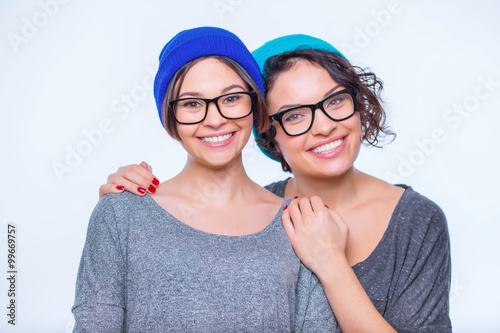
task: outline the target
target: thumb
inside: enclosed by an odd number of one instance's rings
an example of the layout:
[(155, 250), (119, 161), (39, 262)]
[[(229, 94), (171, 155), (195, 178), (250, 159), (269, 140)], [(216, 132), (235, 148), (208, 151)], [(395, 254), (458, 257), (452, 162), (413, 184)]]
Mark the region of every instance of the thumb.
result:
[(347, 225), (339, 213), (335, 211), (328, 208), (327, 210), (329, 213), (332, 219), (335, 223), (337, 227), (341, 230), (348, 230), (349, 229)]
[(143, 168), (149, 170), (152, 174), (153, 169), (152, 171), (152, 167), (145, 162), (144, 161), (140, 163), (140, 166), (143, 167)]
[(283, 211), (282, 216), (282, 221), (283, 227), (287, 235), (290, 240), (292, 239), (295, 232), (295, 229), (292, 221), (291, 220), (288, 208), (288, 204)]

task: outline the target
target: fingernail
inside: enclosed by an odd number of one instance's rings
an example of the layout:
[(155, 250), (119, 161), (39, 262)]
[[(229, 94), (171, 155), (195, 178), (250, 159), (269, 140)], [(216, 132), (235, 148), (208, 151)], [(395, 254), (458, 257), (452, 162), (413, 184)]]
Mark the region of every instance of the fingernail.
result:
[(142, 194), (145, 194), (146, 192), (146, 190), (144, 188), (140, 187), (138, 187), (137, 190), (139, 192)]
[(292, 199), (298, 199), (300, 197), (296, 196)]
[(329, 209), (329, 208), (325, 203), (324, 205), (325, 207)]
[(116, 189), (122, 191), (120, 190), (124, 190), (124, 186), (116, 186)]
[(149, 185), (148, 189), (151, 193), (155, 193), (156, 191), (156, 187), (152, 186), (154, 185)]
[(155, 186), (158, 186), (160, 183), (158, 179), (154, 177), (152, 180), (152, 184)]
[(285, 211), (288, 207), (288, 205), (285, 205), (284, 209)]

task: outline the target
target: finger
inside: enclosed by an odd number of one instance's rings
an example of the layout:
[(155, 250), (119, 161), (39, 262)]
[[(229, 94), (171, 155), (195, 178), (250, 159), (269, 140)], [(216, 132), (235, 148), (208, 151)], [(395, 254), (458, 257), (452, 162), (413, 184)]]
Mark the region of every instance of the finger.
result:
[(142, 196), (146, 194), (148, 192), (152, 194), (156, 193), (156, 187), (150, 184), (146, 185), (138, 185), (137, 183), (130, 181), (126, 179), (123, 179), (122, 183), (126, 190), (137, 195)]
[(302, 214), (299, 207), (299, 200), (292, 200), (289, 205), (288, 209), (287, 210), (293, 223), (295, 229), (300, 228), (302, 225)]
[[(117, 172), (112, 176), (108, 179), (108, 183), (112, 183), (118, 185), (124, 185), (126, 184), (119, 183), (120, 177), (129, 181), (136, 184), (138, 188), (141, 187), (147, 189), (149, 185), (154, 184), (153, 178), (156, 179), (152, 173), (142, 167), (138, 165), (131, 165), (119, 168)], [(156, 180), (156, 184), (160, 183)]]
[(325, 210), (327, 208), (324, 203), (320, 197), (315, 195), (316, 196), (312, 196), (310, 199), (312, 210), (316, 212), (317, 211)]
[(299, 204), (300, 211), (301, 211), (303, 216), (306, 215), (310, 215), (313, 213), (313, 209), (311, 205), (310, 198), (308, 197), (303, 197), (298, 200)]
[(295, 230), (294, 226), (290, 217), (289, 211), (285, 205), (285, 209), (283, 210), (282, 217), (281, 216), (282, 220), (283, 227), (289, 239), (292, 240), (295, 232)]
[(124, 188), (118, 187), (116, 185), (112, 184), (103, 184), (105, 185), (101, 185), (99, 189), (99, 199), (103, 197), (105, 195), (111, 193), (120, 193), (124, 191)]
[[(151, 184), (155, 187), (157, 187), (160, 183), (160, 182), (157, 177), (153, 174), (153, 168), (147, 163), (143, 161), (139, 165), (150, 172), (151, 175), (147, 175), (146, 177), (148, 176), (152, 176)], [(150, 190), (149, 192), (154, 193), (154, 190)]]
[[(142, 196), (149, 192), (152, 194), (156, 191), (156, 187), (155, 189), (154, 186), (150, 185), (144, 186), (128, 180), (121, 177), (114, 179), (114, 183), (108, 185), (116, 186), (120, 186), (125, 188), (123, 189), (137, 195)], [(115, 184), (120, 184), (118, 185)], [(149, 190), (154, 190), (152, 191)]]
[(335, 223), (339, 229), (344, 230), (348, 230), (348, 226), (347, 225), (341, 216), (338, 212), (330, 209), (327, 209), (332, 219)]
[(139, 165), (144, 168), (148, 170), (148, 171), (152, 173), (153, 171), (152, 167), (147, 163), (143, 161), (143, 163), (142, 161)]

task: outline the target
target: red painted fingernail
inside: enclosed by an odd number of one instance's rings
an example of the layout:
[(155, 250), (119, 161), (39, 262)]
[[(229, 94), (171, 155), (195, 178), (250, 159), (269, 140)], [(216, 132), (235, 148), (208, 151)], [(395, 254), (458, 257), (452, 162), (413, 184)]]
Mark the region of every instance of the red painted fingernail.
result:
[(284, 209), (285, 211), (288, 207), (288, 205), (285, 205)]
[(325, 203), (324, 205), (325, 207), (329, 209), (329, 208)]
[(298, 199), (300, 197), (296, 196), (292, 199)]
[(149, 185), (148, 189), (151, 193), (155, 193), (156, 191), (156, 187), (152, 186), (154, 185)]
[(140, 187), (138, 187), (137, 190), (139, 192), (142, 194), (145, 194), (146, 192), (146, 190), (144, 188)]
[(116, 186), (116, 189), (121, 190), (119, 191), (124, 190), (124, 186)]
[(160, 183), (158, 179), (154, 177), (152, 180), (152, 184), (156, 186), (158, 186)]

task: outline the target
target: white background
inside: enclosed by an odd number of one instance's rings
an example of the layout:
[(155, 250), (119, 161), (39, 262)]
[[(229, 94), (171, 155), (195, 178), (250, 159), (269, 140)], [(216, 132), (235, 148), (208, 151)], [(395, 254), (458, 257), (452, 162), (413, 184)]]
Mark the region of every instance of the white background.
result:
[[(323, 38), (339, 48), (356, 65), (368, 67), (384, 80), (386, 105), (391, 126), (398, 134), (397, 139), (383, 149), (364, 148), (357, 162), (359, 169), (392, 182), (408, 184), (440, 205), (447, 214), (451, 239), (453, 269), (451, 311), (454, 332), (498, 332), (500, 328), (499, 304), (500, 248), (499, 241), (498, 147), (494, 133), (500, 124), (499, 3), (494, 1), (290, 1), (254, 0), (118, 1), (72, 0), (12, 1), (0, 0), (0, 141), (2, 146), (0, 205), (0, 332), (71, 332), (73, 322), (71, 311), (77, 271), (89, 217), (98, 199), (98, 188), (118, 166), (146, 161), (152, 165), (159, 179), (164, 180), (176, 174), (184, 165), (185, 153), (163, 130), (158, 119), (151, 88), (158, 55), (164, 44), (180, 30), (202, 25), (220, 26), (236, 33), (252, 50), (271, 39), (285, 34), (302, 33)], [(7, 325), (7, 266), (6, 233), (8, 222), (17, 224), (17, 326)], [(262, 185), (285, 177), (278, 164), (260, 154), (251, 141), (245, 151), (245, 163), (250, 176)]]

